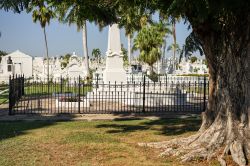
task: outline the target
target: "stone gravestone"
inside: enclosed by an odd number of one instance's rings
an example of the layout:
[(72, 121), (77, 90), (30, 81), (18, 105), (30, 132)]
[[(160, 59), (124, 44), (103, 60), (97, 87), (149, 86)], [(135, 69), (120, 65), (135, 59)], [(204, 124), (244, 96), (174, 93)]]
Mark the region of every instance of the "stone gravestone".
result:
[(109, 26), (108, 45), (108, 46), (106, 54), (107, 58), (106, 59), (106, 67), (103, 73), (103, 80), (105, 84), (106, 84), (110, 82), (112, 84), (116, 82), (118, 84), (122, 82), (124, 83), (127, 81), (126, 78), (126, 72), (123, 67), (123, 55), (121, 49), (120, 35), (120, 31), (118, 27), (118, 24), (114, 24), (110, 26)]

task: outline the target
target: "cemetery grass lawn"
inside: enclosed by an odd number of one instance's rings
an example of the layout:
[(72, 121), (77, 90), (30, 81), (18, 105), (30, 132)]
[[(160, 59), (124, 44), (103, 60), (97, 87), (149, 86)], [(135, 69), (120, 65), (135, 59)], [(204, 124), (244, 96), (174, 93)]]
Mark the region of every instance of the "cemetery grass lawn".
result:
[(8, 96), (8, 92), (1, 94), (0, 95), (0, 104), (6, 103), (7, 102), (9, 97)]
[(169, 119), (147, 120), (125, 120), (103, 121), (91, 121), (93, 122), (81, 121), (58, 122), (50, 121), (30, 121), (0, 122), (0, 166), (17, 165), (92, 165), (112, 165), (116, 166), (145, 165), (154, 165), (179, 166), (183, 165), (188, 166), (196, 165), (213, 166), (218, 165), (217, 160), (207, 161), (196, 161), (188, 163), (181, 163), (173, 157), (159, 157), (160, 150), (137, 146), (139, 142), (144, 142), (165, 141), (173, 138), (189, 136), (198, 130), (201, 122), (200, 118), (190, 118), (186, 119)]
[[(48, 86), (45, 84), (35, 84), (37, 85), (33, 85), (27, 86), (25, 88), (25, 95), (43, 95), (48, 94)], [(68, 86), (64, 84), (62, 87), (58, 84), (51, 84), (49, 87), (50, 94), (55, 93), (61, 93), (70, 92), (76, 94), (78, 94), (79, 88), (78, 90), (78, 85), (74, 85), (73, 87)], [(81, 85), (80, 90), (81, 94), (85, 93), (84, 94), (84, 96), (87, 92), (92, 90), (92, 88), (91, 86), (87, 86), (83, 87)]]
[[(8, 91), (3, 92), (5, 93), (0, 94), (0, 104), (3, 104), (7, 102), (9, 97), (8, 96)], [(0, 91), (3, 91), (9, 88), (9, 86), (5, 84), (0, 84)]]

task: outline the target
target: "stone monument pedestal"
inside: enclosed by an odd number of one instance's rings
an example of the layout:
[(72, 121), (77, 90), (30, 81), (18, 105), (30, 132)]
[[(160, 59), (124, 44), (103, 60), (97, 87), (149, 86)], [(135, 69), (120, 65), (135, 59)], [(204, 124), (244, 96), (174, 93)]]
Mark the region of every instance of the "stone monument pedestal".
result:
[(120, 31), (117, 24), (114, 24), (109, 27), (108, 45), (108, 49), (106, 53), (107, 56), (106, 61), (106, 67), (103, 73), (103, 80), (105, 84), (109, 83), (114, 84), (115, 82), (119, 84), (122, 82), (124, 83), (127, 81), (126, 76), (126, 72), (124, 68), (123, 67), (123, 55), (121, 49), (120, 35)]
[(111, 56), (113, 57), (108, 56), (106, 62), (106, 67), (103, 74), (103, 79), (105, 84), (110, 82), (112, 84), (116, 82), (117, 83), (121, 83), (121, 82), (125, 83), (127, 81), (126, 76), (126, 72), (123, 67), (123, 60), (122, 56), (117, 55)]

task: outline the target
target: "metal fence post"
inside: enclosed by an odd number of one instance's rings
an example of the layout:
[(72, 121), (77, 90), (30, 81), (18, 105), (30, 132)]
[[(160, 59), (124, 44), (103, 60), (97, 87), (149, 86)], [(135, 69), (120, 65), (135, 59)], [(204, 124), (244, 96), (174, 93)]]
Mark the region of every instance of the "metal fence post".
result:
[(60, 80), (60, 93), (64, 92), (63, 91), (63, 80), (61, 75)]
[(96, 88), (100, 87), (99, 86), (98, 84), (99, 84), (98, 80), (99, 82), (99, 74), (97, 74), (96, 77)]
[(204, 90), (203, 103), (203, 111), (207, 110), (206, 109), (206, 76), (204, 76)]
[(78, 112), (80, 115), (80, 94), (81, 90), (80, 92), (81, 84), (80, 79), (81, 79), (79, 74), (79, 76), (78, 80), (79, 78), (78, 83)]
[(145, 113), (145, 74), (143, 77), (143, 105), (142, 112)]
[(22, 84), (22, 97), (25, 93), (24, 92), (24, 73), (22, 76), (22, 82), (21, 80)]
[(12, 80), (10, 75), (9, 77), (9, 115), (12, 115), (12, 92), (13, 94), (12, 89)]
[(18, 85), (19, 87), (18, 82), (18, 78), (16, 73), (14, 80), (14, 84), (13, 88), (14, 86), (14, 91), (13, 92), (15, 100), (14, 100), (13, 105), (14, 107), (18, 99), (19, 93), (19, 89)]
[(18, 88), (18, 101), (21, 97), (21, 76), (19, 74), (17, 78)]

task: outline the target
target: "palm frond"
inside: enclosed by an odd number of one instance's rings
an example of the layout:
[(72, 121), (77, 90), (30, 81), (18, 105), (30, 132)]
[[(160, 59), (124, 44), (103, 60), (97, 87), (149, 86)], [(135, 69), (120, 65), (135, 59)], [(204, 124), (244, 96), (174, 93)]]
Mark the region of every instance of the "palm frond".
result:
[(186, 39), (180, 54), (180, 58), (184, 57), (183, 56), (187, 57), (192, 55), (192, 53), (196, 52), (197, 50), (202, 57), (203, 53), (204, 55), (201, 43), (197, 36), (196, 36), (194, 32), (191, 32), (187, 38)]

